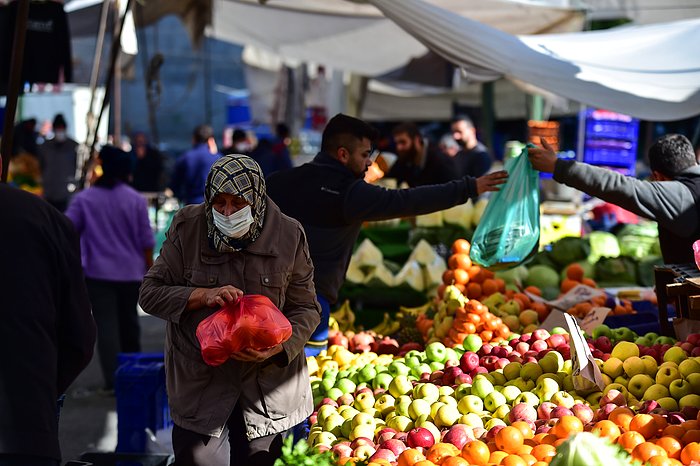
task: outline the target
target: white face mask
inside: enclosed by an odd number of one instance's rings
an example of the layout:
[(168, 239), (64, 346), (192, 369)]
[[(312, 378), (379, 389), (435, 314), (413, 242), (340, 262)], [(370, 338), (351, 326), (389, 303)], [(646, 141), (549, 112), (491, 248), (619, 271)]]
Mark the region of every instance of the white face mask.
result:
[(248, 204), (245, 207), (230, 215), (226, 216), (218, 212), (216, 209), (212, 208), (213, 221), (215, 226), (226, 236), (233, 238), (239, 238), (245, 235), (249, 230), (254, 221), (251, 208)]
[(57, 142), (64, 142), (66, 139), (66, 132), (61, 130), (57, 130), (59, 131), (55, 131), (54, 136)]

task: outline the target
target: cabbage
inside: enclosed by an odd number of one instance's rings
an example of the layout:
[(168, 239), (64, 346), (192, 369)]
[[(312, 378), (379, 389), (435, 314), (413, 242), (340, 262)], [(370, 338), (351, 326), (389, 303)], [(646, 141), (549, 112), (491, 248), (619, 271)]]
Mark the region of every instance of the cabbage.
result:
[(616, 258), (602, 258), (595, 264), (595, 275), (597, 280), (601, 286), (606, 285), (628, 285), (637, 283), (636, 276), (637, 265), (634, 259), (623, 256)]
[(372, 287), (393, 287), (395, 283), (395, 278), (391, 271), (382, 263), (373, 270), (367, 277), (365, 281), (365, 285)]
[(570, 437), (562, 444), (557, 449), (557, 453), (550, 463), (550, 466), (629, 466), (633, 464), (631, 457), (623, 450), (618, 446), (611, 444), (608, 440), (588, 432), (581, 432)]
[(528, 267), (522, 266), (519, 266), (508, 270), (498, 271), (495, 274), (496, 278), (499, 278), (504, 280), (506, 284), (510, 284), (522, 287), (523, 281), (527, 279), (529, 275)]
[(525, 281), (525, 286), (534, 286), (543, 290), (546, 288), (559, 288), (559, 274), (553, 269), (544, 265), (536, 265), (528, 269), (528, 275)]
[(408, 259), (408, 261), (415, 261), (422, 265), (426, 265), (430, 264), (434, 262), (436, 257), (440, 257), (436, 252), (432, 246), (426, 240), (422, 239), (416, 244), (413, 250)]
[(658, 230), (655, 222), (645, 222), (637, 225), (633, 224), (624, 225), (617, 233), (617, 237), (620, 245), (622, 255), (633, 257), (637, 259), (641, 259), (653, 255), (660, 255), (660, 247), (658, 239)]
[(471, 227), (475, 209), (471, 201), (463, 204), (455, 206), (447, 210), (443, 211), (443, 218), (445, 223), (460, 226), (467, 230)]
[(637, 265), (637, 281), (640, 286), (647, 287), (653, 287), (655, 284), (654, 267), (665, 264), (661, 256), (651, 256), (639, 261)]
[(346, 273), (346, 281), (356, 284), (360, 284), (364, 283), (365, 279), (365, 274), (360, 267), (357, 261), (352, 257)]
[(351, 263), (353, 260), (357, 263), (358, 267), (367, 272), (371, 272), (376, 267), (382, 264), (383, 256), (381, 252), (369, 239), (364, 239), (351, 258)]
[(592, 263), (596, 263), (600, 257), (618, 257), (621, 252), (619, 243), (616, 236), (611, 233), (600, 231), (594, 231), (588, 235), (591, 251), (588, 257), (588, 262)]
[(550, 258), (560, 266), (565, 266), (571, 263), (586, 259), (588, 258), (591, 249), (588, 240), (576, 237), (565, 237), (553, 243), (550, 253)]
[(430, 289), (441, 284), (442, 282), (442, 276), (447, 268), (447, 266), (443, 258), (438, 255), (436, 255), (433, 262), (429, 264), (424, 265), (424, 283), (426, 289)]
[(443, 226), (443, 216), (442, 211), (438, 211), (432, 213), (416, 216), (416, 226), (421, 227), (439, 227)]
[(422, 270), (419, 264), (415, 261), (407, 261), (399, 272), (395, 278), (395, 286), (407, 285), (417, 291), (425, 291), (425, 284)]

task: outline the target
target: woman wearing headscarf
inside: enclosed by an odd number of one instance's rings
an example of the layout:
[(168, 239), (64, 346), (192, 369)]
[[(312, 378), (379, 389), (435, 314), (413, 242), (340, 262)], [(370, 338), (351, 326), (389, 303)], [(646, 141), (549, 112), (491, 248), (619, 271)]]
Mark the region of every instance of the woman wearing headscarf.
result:
[(66, 212), (81, 237), (81, 257), (93, 313), (97, 326), (97, 348), (106, 390), (113, 391), (118, 352), (140, 352), (140, 329), (137, 307), (139, 288), (146, 270), (152, 263), (152, 256), (155, 239), (150, 224), (146, 200), (128, 184), (131, 164), (128, 154), (114, 146), (104, 146), (100, 153), (102, 173), (93, 186), (75, 195), (72, 199)]
[[(313, 282), (313, 268), (303, 230), (298, 222), (284, 215), (267, 196), (262, 171), (253, 159), (242, 155), (228, 155), (217, 160), (211, 168), (206, 182), (204, 203), (184, 207), (174, 217), (159, 257), (144, 279), (139, 302), (146, 312), (167, 320), (165, 350), (167, 391), (173, 420), (173, 445), (176, 465), (272, 465), (280, 453), (282, 441), (294, 427), (312, 414), (313, 404), (303, 347), (320, 320), (320, 306), (316, 300)], [(292, 336), (286, 342), (264, 351), (248, 349), (234, 355), (222, 366), (210, 367), (203, 361), (195, 333), (198, 324), (227, 302), (233, 301), (245, 293), (265, 295), (282, 311), (292, 325)]]

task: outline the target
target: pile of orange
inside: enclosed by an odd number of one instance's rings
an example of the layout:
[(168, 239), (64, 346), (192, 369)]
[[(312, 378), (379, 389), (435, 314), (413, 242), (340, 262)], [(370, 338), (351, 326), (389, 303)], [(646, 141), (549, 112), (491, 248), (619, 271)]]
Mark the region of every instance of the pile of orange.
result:
[(471, 299), (464, 306), (456, 309), (452, 325), (447, 335), (443, 340), (443, 344), (452, 347), (462, 344), (467, 336), (477, 333), (484, 343), (497, 343), (503, 341), (509, 337), (511, 332), (507, 325), (503, 323), (502, 319), (489, 312), (488, 307), (475, 299)]
[(458, 239), (451, 245), (451, 255), (448, 260), (448, 268), (442, 275), (443, 284), (438, 287), (438, 296), (441, 300), (447, 286), (452, 285), (456, 286), (464, 295), (471, 299), (479, 299), (490, 295), (498, 291), (505, 292), (505, 281), (494, 278), (494, 274), (490, 271), (473, 264), (469, 256), (471, 245), (466, 239)]
[[(574, 263), (569, 265), (566, 269), (566, 278), (561, 282), (560, 289), (562, 295), (581, 284), (596, 288), (597, 284), (594, 280), (584, 277), (584, 269), (578, 264)], [(587, 301), (576, 304), (567, 310), (567, 313), (579, 318), (585, 317), (593, 308), (605, 306), (607, 298), (604, 294)], [(612, 310), (610, 314), (615, 315), (632, 314), (636, 312), (632, 307), (631, 301), (623, 299)]]

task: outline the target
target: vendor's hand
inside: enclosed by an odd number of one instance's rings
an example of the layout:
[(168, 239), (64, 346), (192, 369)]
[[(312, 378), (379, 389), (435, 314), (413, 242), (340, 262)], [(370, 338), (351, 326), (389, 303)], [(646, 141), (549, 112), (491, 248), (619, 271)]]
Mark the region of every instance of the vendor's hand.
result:
[(491, 173), (483, 176), (476, 179), (477, 192), (479, 195), (489, 191), (499, 191), (501, 185), (507, 182), (508, 178), (508, 173), (505, 171), (499, 171), (497, 172)]
[(540, 171), (550, 173), (554, 172), (557, 156), (553, 148), (549, 145), (545, 139), (541, 137), (540, 141), (543, 147), (528, 148), (528, 156), (531, 163), (534, 168)]
[(275, 346), (266, 350), (259, 351), (248, 348), (240, 352), (232, 354), (231, 358), (239, 361), (248, 362), (262, 362), (276, 355), (283, 351), (283, 348), (281, 344)]
[(203, 297), (203, 300), (206, 307), (224, 306), (227, 302), (233, 302), (243, 296), (243, 291), (230, 285), (226, 285), (218, 288), (205, 289)]

